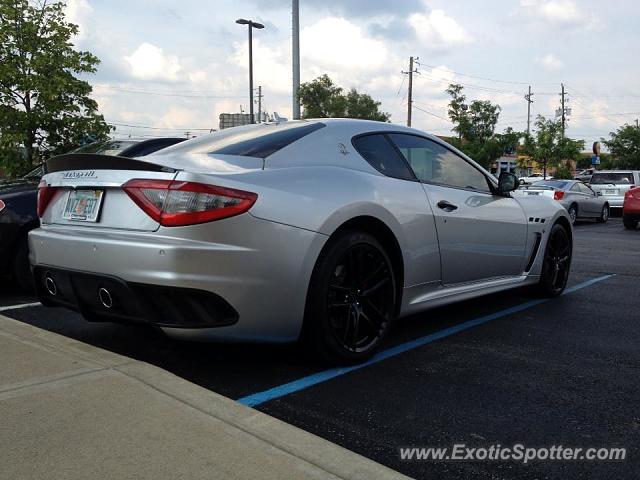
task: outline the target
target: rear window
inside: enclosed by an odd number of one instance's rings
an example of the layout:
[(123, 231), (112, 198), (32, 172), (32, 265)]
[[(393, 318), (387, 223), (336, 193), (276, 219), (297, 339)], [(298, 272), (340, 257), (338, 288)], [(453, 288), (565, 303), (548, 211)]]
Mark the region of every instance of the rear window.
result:
[(547, 181), (538, 181), (534, 183), (533, 182), (533, 186), (542, 187), (549, 187), (558, 189), (562, 189), (566, 188), (568, 182), (564, 181), (545, 180)]
[(122, 151), (138, 143), (137, 141), (121, 140), (110, 140), (112, 141), (98, 142), (94, 142), (78, 148), (68, 153), (74, 153), (99, 154), (103, 155), (116, 156)]
[(252, 129), (248, 131), (244, 129), (236, 135), (231, 135), (221, 138), (219, 145), (213, 144), (210, 153), (215, 154), (221, 154), (263, 158), (267, 157), (307, 135), (324, 127), (324, 123), (312, 123), (302, 125), (274, 127), (276, 126), (267, 126), (263, 129)]
[(618, 184), (627, 185), (634, 184), (633, 172), (613, 172), (601, 173), (595, 172), (591, 178), (590, 183), (593, 184)]

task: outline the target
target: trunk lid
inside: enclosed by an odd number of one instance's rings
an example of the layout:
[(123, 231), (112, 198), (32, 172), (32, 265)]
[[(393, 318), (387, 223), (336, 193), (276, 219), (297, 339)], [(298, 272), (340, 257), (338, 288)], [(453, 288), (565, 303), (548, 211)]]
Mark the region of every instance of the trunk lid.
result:
[[(47, 185), (55, 188), (50, 202), (41, 219), (43, 225), (57, 225), (72, 228), (103, 229), (119, 229), (135, 231), (156, 231), (160, 225), (138, 207), (134, 202), (121, 188), (127, 181), (138, 178), (152, 179), (173, 180), (177, 173), (175, 169), (152, 163), (128, 158), (89, 154), (68, 154), (50, 159), (47, 163), (47, 174), (42, 178)], [(93, 222), (90, 214), (85, 219), (84, 203), (91, 202), (96, 203), (93, 211), (95, 218)], [(75, 212), (82, 213), (74, 216)]]

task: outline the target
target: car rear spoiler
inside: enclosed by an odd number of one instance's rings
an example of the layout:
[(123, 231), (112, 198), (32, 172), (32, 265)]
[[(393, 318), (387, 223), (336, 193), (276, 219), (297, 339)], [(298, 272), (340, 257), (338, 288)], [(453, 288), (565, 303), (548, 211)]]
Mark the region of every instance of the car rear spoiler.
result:
[(125, 157), (95, 154), (73, 153), (54, 156), (45, 162), (45, 173), (50, 173), (73, 170), (131, 170), (161, 172), (174, 173), (176, 169), (152, 163)]

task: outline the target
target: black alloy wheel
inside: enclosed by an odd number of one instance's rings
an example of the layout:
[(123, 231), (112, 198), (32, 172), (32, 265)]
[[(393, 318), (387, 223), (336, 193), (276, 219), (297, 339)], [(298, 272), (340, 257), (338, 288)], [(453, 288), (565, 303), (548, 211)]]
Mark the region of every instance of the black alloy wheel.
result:
[(345, 364), (357, 363), (371, 357), (386, 336), (397, 312), (397, 286), (391, 261), (381, 244), (372, 236), (363, 232), (347, 232), (329, 244), (317, 265), (312, 281), (305, 324), (308, 330), (307, 334), (323, 357), (332, 363)]
[(539, 289), (544, 296), (553, 297), (560, 295), (565, 289), (568, 279), (570, 270), (572, 254), (572, 246), (570, 237), (565, 227), (559, 224), (555, 224), (551, 230), (547, 244), (539, 284)]

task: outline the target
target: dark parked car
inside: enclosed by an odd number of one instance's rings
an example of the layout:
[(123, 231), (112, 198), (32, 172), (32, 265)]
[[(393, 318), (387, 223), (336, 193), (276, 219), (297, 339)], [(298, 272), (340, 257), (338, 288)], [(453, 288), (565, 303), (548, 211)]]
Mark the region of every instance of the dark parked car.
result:
[[(37, 211), (38, 184), (44, 173), (44, 164), (18, 179), (0, 181), (0, 274), (7, 274), (12, 275), (19, 287), (26, 290), (31, 289), (32, 280), (28, 258), (27, 235), (29, 231), (39, 226)], [(92, 153), (128, 157), (141, 157), (152, 153), (185, 140), (184, 138), (156, 138), (144, 141), (126, 140), (112, 140), (105, 142), (96, 142), (82, 147), (71, 153)]]

